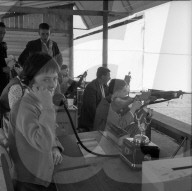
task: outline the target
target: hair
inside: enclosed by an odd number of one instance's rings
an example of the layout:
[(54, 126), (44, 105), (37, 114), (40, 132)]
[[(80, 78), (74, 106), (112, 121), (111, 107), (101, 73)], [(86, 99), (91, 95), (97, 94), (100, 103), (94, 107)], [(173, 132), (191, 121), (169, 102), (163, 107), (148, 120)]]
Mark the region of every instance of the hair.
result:
[(109, 84), (109, 93), (112, 94), (115, 92), (120, 90), (124, 88), (127, 84), (124, 80), (120, 79), (112, 79)]
[(61, 68), (61, 70), (64, 70), (68, 68), (68, 65), (62, 65)]
[(40, 25), (39, 23), (39, 30), (42, 29), (44, 29), (49, 30), (50, 28), (49, 24), (45, 23), (41, 23)]
[(0, 27), (6, 28), (4, 27), (6, 27), (4, 23), (2, 22), (0, 22)]
[(55, 60), (50, 55), (40, 52), (42, 53), (35, 53), (27, 58), (26, 62), (24, 64), (23, 70), (20, 75), (20, 77), (23, 83), (27, 85), (27, 86), (31, 84), (32, 83), (35, 76), (42, 73), (50, 73), (55, 72), (59, 73), (60, 69), (59, 66)]
[(97, 70), (96, 76), (98, 77), (96, 78), (101, 78), (103, 75), (106, 76), (108, 72), (109, 74), (110, 70), (107, 68), (103, 67), (99, 67)]
[(55, 60), (55, 59), (52, 58), (52, 59), (47, 62), (39, 71), (36, 75), (44, 73), (55, 73), (53, 72), (59, 73), (60, 69), (60, 67), (59, 66)]

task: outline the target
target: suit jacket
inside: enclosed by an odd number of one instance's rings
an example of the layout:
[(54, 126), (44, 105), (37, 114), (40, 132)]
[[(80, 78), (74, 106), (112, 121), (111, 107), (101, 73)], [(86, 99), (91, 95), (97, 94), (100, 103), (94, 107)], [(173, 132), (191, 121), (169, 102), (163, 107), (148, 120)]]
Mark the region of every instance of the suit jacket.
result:
[[(18, 60), (21, 66), (23, 66), (27, 58), (31, 55), (38, 52), (41, 52), (42, 48), (41, 39), (36, 39), (38, 40), (29, 41), (26, 46), (26, 47), (19, 57)], [(61, 67), (62, 63), (62, 59), (61, 54), (58, 47), (56, 42), (52, 41), (53, 43), (52, 49), (53, 53), (53, 57), (57, 59), (56, 60)], [(56, 58), (59, 57), (59, 59)]]
[[(95, 79), (87, 85), (84, 91), (83, 98), (83, 103), (81, 108), (81, 112), (79, 120), (79, 128), (85, 129), (85, 130), (89, 131), (93, 130), (93, 126), (95, 117), (96, 109), (102, 98), (102, 95), (98, 79)], [(108, 96), (108, 88), (105, 84), (104, 86), (105, 96)]]

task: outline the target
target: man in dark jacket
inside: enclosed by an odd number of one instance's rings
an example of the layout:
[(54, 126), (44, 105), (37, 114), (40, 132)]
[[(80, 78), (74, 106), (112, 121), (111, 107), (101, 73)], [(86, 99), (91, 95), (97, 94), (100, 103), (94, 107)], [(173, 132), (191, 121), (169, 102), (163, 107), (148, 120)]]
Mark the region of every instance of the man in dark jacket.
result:
[(3, 39), (5, 35), (6, 31), (6, 27), (4, 23), (2, 22), (0, 22), (0, 96), (5, 86), (8, 84), (9, 80), (9, 67), (7, 67), (6, 63), (5, 58), (7, 58), (7, 46), (6, 42), (3, 41)]
[(56, 60), (60, 67), (61, 66), (63, 61), (62, 56), (57, 45), (57, 43), (50, 39), (50, 34), (51, 34), (50, 30), (50, 26), (46, 23), (41, 23), (39, 26), (39, 34), (40, 38), (36, 40), (30, 41), (27, 43), (26, 47), (19, 57), (18, 60), (20, 65), (23, 66), (27, 58), (31, 55), (38, 52), (43, 52), (48, 54), (56, 59)]
[(78, 125), (79, 131), (89, 131), (93, 130), (94, 119), (95, 117), (96, 109), (102, 98), (108, 96), (108, 90), (107, 83), (110, 79), (110, 70), (107, 68), (103, 67), (99, 67), (96, 74), (97, 78), (95, 79), (87, 85), (84, 91), (83, 98), (83, 102), (81, 110), (81, 112), (79, 120), (79, 127)]

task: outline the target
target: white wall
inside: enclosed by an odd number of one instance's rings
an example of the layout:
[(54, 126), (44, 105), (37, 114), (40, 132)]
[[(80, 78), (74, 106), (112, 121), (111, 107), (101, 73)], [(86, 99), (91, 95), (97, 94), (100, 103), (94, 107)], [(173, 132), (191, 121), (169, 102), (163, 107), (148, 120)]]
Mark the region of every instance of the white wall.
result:
[[(108, 59), (112, 77), (123, 78), (130, 70), (132, 74), (131, 89), (145, 89), (150, 88), (168, 90), (176, 90), (191, 91), (191, 21), (191, 1), (174, 1), (172, 2), (163, 4), (159, 6), (149, 9), (144, 12), (144, 19), (115, 29), (109, 30), (109, 54)], [(75, 76), (78, 75), (88, 69), (87, 82), (95, 78), (96, 68), (102, 64), (102, 33), (94, 35), (75, 41), (74, 54), (74, 68)]]
[(145, 40), (144, 73), (144, 86), (152, 88), (168, 90), (177, 90), (181, 89), (187, 91), (191, 91), (191, 1), (175, 1), (175, 2), (164, 4), (160, 6), (156, 7), (145, 12)]

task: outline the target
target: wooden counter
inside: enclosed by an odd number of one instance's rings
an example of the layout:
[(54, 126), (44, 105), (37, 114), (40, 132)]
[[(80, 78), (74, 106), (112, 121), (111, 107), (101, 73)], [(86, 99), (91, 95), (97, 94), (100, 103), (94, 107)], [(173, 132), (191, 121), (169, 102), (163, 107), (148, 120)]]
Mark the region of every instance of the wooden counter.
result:
[[(61, 107), (55, 111), (57, 112), (56, 116), (56, 121), (59, 127), (56, 129), (56, 133), (57, 135), (66, 134), (64, 135), (74, 134), (72, 127), (67, 114), (64, 108)], [(68, 109), (70, 114), (75, 127), (76, 129), (78, 125), (77, 119), (78, 117), (78, 109), (75, 107)]]
[[(93, 191), (99, 191), (103, 190), (108, 191), (141, 191), (141, 171), (135, 171), (131, 169), (118, 157), (96, 157), (98, 156), (90, 157), (83, 155), (73, 134), (68, 136), (60, 136), (59, 139), (65, 149), (64, 154), (64, 159), (61, 165), (58, 166), (55, 172), (54, 178), (58, 188), (58, 191), (77, 191), (75, 190), (82, 191), (90, 190)], [(98, 132), (90, 132), (86, 133), (80, 133), (79, 135), (81, 140), (85, 142), (90, 140), (96, 140), (98, 144), (102, 149), (105, 154), (119, 154), (120, 152), (116, 145), (107, 139), (102, 135)], [(96, 148), (94, 152), (99, 152)]]
[(151, 161), (143, 162), (142, 169), (142, 191), (191, 191), (192, 189), (192, 157), (181, 157), (183, 158), (167, 159), (155, 161)]

